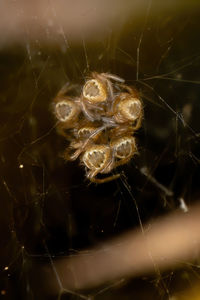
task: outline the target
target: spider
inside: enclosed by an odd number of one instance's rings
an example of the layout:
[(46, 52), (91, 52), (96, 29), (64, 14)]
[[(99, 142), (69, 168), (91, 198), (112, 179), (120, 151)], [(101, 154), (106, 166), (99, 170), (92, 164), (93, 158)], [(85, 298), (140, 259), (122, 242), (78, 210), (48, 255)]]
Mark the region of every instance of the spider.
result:
[(87, 118), (91, 121), (93, 121), (98, 117), (95, 114), (96, 109), (99, 113), (99, 115), (100, 119), (102, 115), (105, 114), (109, 102), (113, 100), (114, 93), (113, 86), (111, 80), (118, 83), (123, 83), (124, 81), (123, 79), (115, 75), (106, 73), (102, 73), (92, 72), (91, 77), (91, 79), (87, 80), (83, 87), (82, 92), (81, 98), (80, 99), (83, 112)]
[(83, 163), (89, 170), (86, 174), (87, 178), (91, 181), (97, 183), (102, 183), (106, 182), (111, 181), (120, 177), (120, 174), (112, 175), (108, 177), (100, 179), (101, 178), (96, 178), (96, 175), (100, 173), (109, 173), (113, 168), (113, 161), (112, 152), (110, 147), (106, 145), (91, 145), (93, 146), (88, 147), (81, 159)]
[(125, 164), (134, 156), (132, 155), (138, 154), (137, 149), (135, 138), (132, 136), (124, 136), (120, 138), (116, 138), (111, 141), (110, 145), (113, 151), (115, 159), (114, 166), (115, 167)]
[(78, 85), (65, 85), (58, 93), (54, 100), (54, 110), (58, 121), (57, 128), (58, 132), (66, 138), (69, 142), (69, 146), (65, 151), (63, 156), (65, 160), (75, 160), (80, 157), (81, 164), (86, 167), (86, 175), (89, 180), (93, 182), (100, 183), (107, 182), (119, 178), (120, 174), (111, 175), (100, 179), (97, 174), (108, 174), (117, 167), (128, 163), (133, 156), (138, 153), (134, 135), (135, 131), (140, 128), (143, 116), (143, 106), (139, 94), (137, 90), (124, 84), (124, 80), (113, 74), (93, 72), (82, 88)]
[(115, 99), (113, 104), (113, 108), (112, 112), (115, 122), (119, 124), (125, 124), (125, 126), (129, 126), (128, 123), (131, 124), (133, 130), (135, 131), (139, 129), (141, 125), (143, 114), (143, 110), (141, 101), (138, 94), (134, 89), (124, 85), (123, 86), (127, 91), (128, 92), (123, 92), (118, 94)]
[(73, 100), (67, 98), (63, 98), (58, 101), (55, 106), (55, 113), (57, 118), (59, 122), (57, 126), (57, 129), (60, 134), (66, 137), (67, 137), (65, 130), (74, 127), (78, 119), (79, 112), (80, 112), (79, 108), (76, 104), (76, 103), (72, 101)]
[(78, 99), (71, 96), (71, 97), (67, 95), (66, 94), (74, 90), (76, 87), (75, 85), (67, 86), (69, 85), (64, 85), (57, 95), (53, 100), (54, 104), (54, 112), (56, 117), (58, 121), (57, 126), (57, 132), (67, 138), (70, 136), (66, 134), (65, 130), (70, 128), (74, 128), (78, 120), (79, 115), (81, 110), (80, 109), (79, 101)]

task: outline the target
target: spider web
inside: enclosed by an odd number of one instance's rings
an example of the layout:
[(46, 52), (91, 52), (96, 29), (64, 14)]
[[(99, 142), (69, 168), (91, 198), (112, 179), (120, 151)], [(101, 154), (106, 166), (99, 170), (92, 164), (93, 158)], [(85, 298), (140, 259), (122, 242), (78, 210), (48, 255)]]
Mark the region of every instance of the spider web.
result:
[[(66, 287), (64, 276), (59, 267), (70, 257), (83, 257), (90, 258), (90, 249), (139, 226), (144, 234), (144, 224), (149, 224), (157, 218), (178, 209), (185, 213), (199, 195), (199, 134), (200, 130), (199, 113), (200, 73), (199, 13), (194, 11), (182, 12), (169, 11), (153, 14), (155, 1), (149, 1), (145, 6), (143, 17), (124, 19), (117, 31), (110, 25), (105, 36), (91, 40), (84, 37), (78, 42), (70, 42), (60, 22), (56, 19), (60, 28), (60, 35), (51, 45), (43, 45), (37, 40), (32, 40), (28, 27), (25, 48), (19, 44), (2, 48), (0, 54), (2, 79), (1, 92), (1, 127), (0, 131), (1, 159), (1, 233), (2, 237), (0, 286), (1, 296), (5, 299), (168, 299), (176, 299), (176, 293), (183, 290), (199, 277), (199, 263), (182, 262), (181, 268), (163, 272), (157, 266), (152, 274), (134, 278), (124, 276), (90, 289), (77, 290)], [(136, 133), (139, 155), (126, 165), (119, 168), (121, 179), (101, 185), (90, 184), (85, 177), (85, 169), (77, 162), (63, 162), (62, 153), (66, 146), (66, 141), (56, 134), (54, 117), (52, 112), (51, 101), (61, 87), (67, 82), (82, 84), (90, 72), (94, 70), (98, 72), (109, 72), (124, 78), (126, 83), (134, 86), (140, 91), (144, 107), (144, 119), (142, 128)], [(73, 267), (70, 274), (73, 279)]]

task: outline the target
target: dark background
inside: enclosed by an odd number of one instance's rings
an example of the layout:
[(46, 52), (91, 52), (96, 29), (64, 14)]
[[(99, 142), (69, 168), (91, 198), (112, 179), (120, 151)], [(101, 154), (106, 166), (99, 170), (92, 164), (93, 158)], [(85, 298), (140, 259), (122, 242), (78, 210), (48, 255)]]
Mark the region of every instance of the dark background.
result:
[[(138, 216), (135, 205), (136, 200), (142, 223), (149, 222), (160, 216), (180, 208), (180, 198), (184, 198), (188, 207), (199, 198), (199, 188), (200, 172), (199, 165), (200, 99), (200, 59), (199, 22), (200, 14), (198, 10), (175, 10), (151, 14), (151, 8), (148, 14), (142, 18), (128, 17), (117, 31), (110, 27), (106, 36), (93, 40), (85, 39), (68, 43), (64, 38), (48, 44), (27, 38), (25, 43), (17, 42), (2, 46), (0, 50), (0, 174), (1, 178), (0, 195), (0, 232), (1, 236), (0, 257), (0, 287), (2, 299), (58, 299), (55, 295), (45, 294), (37, 277), (36, 264), (49, 263), (49, 252), (53, 259), (69, 255), (98, 244), (132, 228), (139, 226)], [(101, 185), (91, 184), (85, 177), (85, 171), (78, 161), (65, 163), (61, 156), (67, 144), (63, 138), (57, 135), (55, 128), (55, 120), (51, 105), (53, 98), (61, 87), (67, 82), (83, 84), (87, 76), (94, 70), (98, 72), (110, 72), (124, 78), (129, 85), (133, 85), (140, 91), (144, 107), (144, 118), (142, 128), (136, 133), (139, 155), (118, 170), (123, 173), (121, 179)], [(103, 292), (104, 286), (88, 292), (96, 299), (167, 299), (176, 292), (184, 290), (199, 276), (196, 261), (193, 267), (185, 266), (177, 271), (169, 270), (162, 275), (154, 274), (148, 277), (124, 280)], [(80, 299), (77, 295), (64, 294), (61, 299)], [(139, 55), (139, 77), (137, 81), (137, 48)], [(142, 172), (145, 166), (151, 176), (145, 176)], [(167, 188), (171, 193), (166, 193), (163, 187)]]

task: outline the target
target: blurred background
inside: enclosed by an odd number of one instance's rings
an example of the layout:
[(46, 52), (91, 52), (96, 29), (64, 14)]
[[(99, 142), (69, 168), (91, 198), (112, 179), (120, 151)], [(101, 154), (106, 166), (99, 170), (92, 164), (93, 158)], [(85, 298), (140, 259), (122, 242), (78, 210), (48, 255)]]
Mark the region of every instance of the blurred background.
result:
[[(76, 256), (85, 251), (119, 237), (128, 231), (137, 229), (141, 231), (141, 225), (149, 226), (156, 220), (174, 212), (187, 213), (200, 196), (199, 141), (200, 124), (199, 120), (200, 104), (200, 44), (199, 40), (200, 18), (200, 4), (196, 1), (145, 1), (90, 1), (32, 1), (0, 1), (0, 125), (0, 173), (1, 177), (0, 218), (1, 245), (0, 250), (0, 296), (4, 299), (169, 299), (197, 299), (199, 292), (196, 286), (199, 280), (199, 257), (197, 252), (190, 260), (179, 261), (179, 268), (171, 266), (163, 270), (159, 268), (138, 276), (127, 274), (106, 282), (100, 280), (98, 285), (71, 291), (63, 290), (67, 287), (62, 284), (65, 275), (59, 273), (59, 265), (69, 257)], [(136, 87), (140, 92), (144, 106), (144, 118), (142, 128), (136, 133), (139, 155), (126, 165), (119, 168), (122, 175), (120, 179), (103, 185), (90, 184), (85, 177), (85, 171), (78, 161), (65, 163), (61, 156), (67, 144), (63, 138), (57, 135), (55, 127), (56, 121), (52, 111), (52, 99), (65, 83), (74, 83), (83, 84), (91, 71), (109, 72), (124, 78), (127, 84)], [(43, 280), (47, 268), (53, 273)], [(168, 248), (174, 248), (172, 240)]]

